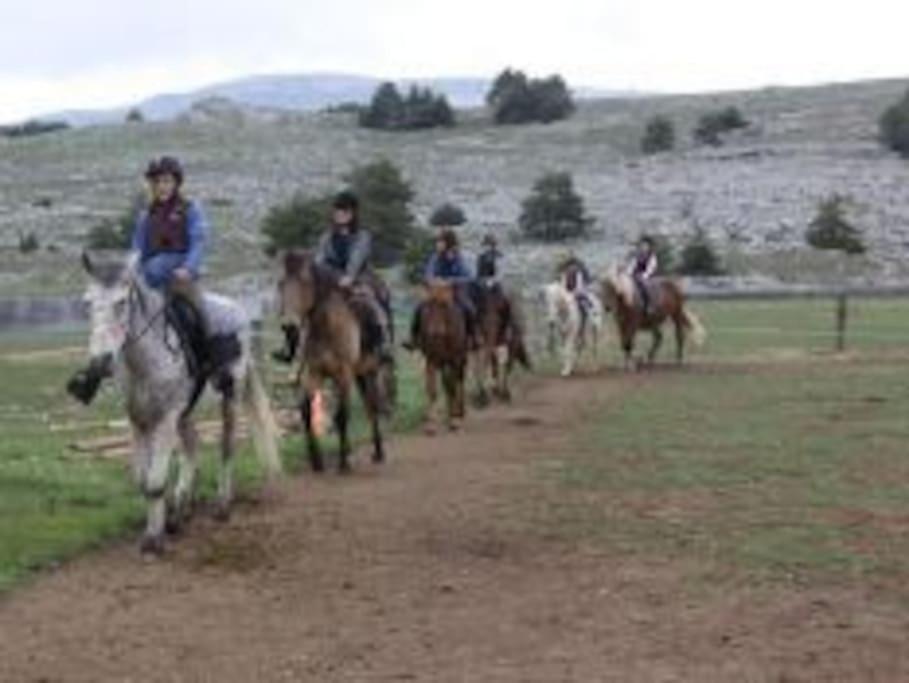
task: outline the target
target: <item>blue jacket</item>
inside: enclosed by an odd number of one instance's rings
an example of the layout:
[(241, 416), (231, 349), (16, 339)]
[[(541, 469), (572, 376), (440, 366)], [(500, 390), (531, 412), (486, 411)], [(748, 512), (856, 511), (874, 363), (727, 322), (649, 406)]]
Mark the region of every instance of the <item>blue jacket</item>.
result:
[(174, 271), (180, 268), (186, 268), (194, 278), (198, 278), (206, 251), (209, 229), (204, 213), (196, 202), (189, 202), (187, 210), (187, 225), (188, 247), (185, 252), (156, 252), (149, 243), (150, 220), (147, 210), (143, 210), (137, 218), (132, 240), (132, 249), (140, 253), (142, 271), (149, 286), (160, 290), (168, 285)]
[(432, 254), (427, 264), (425, 271), (425, 280), (439, 279), (451, 281), (460, 283), (470, 281), (473, 277), (469, 268), (460, 253), (457, 254), (452, 258), (436, 253)]

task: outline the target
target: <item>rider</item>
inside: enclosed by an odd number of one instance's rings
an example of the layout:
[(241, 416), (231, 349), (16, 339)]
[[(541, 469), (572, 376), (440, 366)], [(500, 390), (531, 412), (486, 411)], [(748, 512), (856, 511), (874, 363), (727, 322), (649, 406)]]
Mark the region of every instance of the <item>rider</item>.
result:
[(557, 276), (565, 288), (574, 295), (585, 318), (594, 304), (588, 295), (588, 289), (592, 281), (590, 272), (586, 265), (572, 250), (563, 255), (557, 269)]
[[(469, 287), (473, 281), (473, 276), (460, 250), (459, 241), (456, 232), (449, 228), (442, 228), (438, 234), (434, 251), (427, 263), (424, 274), (424, 281), (442, 280), (453, 284), (456, 303), (464, 315), (467, 336), (470, 341), (475, 339), (476, 307), (470, 295)], [(416, 348), (420, 330), (423, 305), (419, 305), (414, 312), (410, 328), (410, 339), (403, 344), (404, 348), (412, 351)]]
[(504, 256), (502, 252), (498, 249), (496, 237), (491, 233), (484, 236), (482, 243), (483, 249), (477, 258), (476, 265), (476, 273), (477, 277), (480, 281), (494, 283), (499, 281), (500, 277), (500, 269), (499, 262)]
[[(372, 248), (372, 236), (369, 230), (361, 226), (359, 220), (359, 200), (353, 192), (343, 191), (336, 195), (333, 202), (330, 228), (323, 233), (315, 252), (316, 263), (331, 269), (339, 276), (339, 285), (349, 292), (359, 285), (368, 290), (370, 295), (367, 299), (373, 307), (378, 327), (374, 332), (380, 341), (380, 354), (383, 361), (391, 361), (391, 353), (388, 347), (391, 310), (387, 294), (383, 294), (384, 287), (369, 266)], [(280, 362), (290, 363), (295, 356), (299, 343), (299, 330), (296, 324), (286, 323), (282, 326), (285, 336), (285, 347), (271, 355)]]
[(644, 317), (651, 315), (651, 298), (648, 283), (657, 272), (658, 266), (654, 240), (650, 236), (644, 235), (639, 241), (634, 255), (627, 269), (628, 274), (634, 281), (641, 298)]
[[(219, 383), (222, 378), (217, 376), (236, 351), (235, 345), (211, 334), (201, 291), (197, 284), (206, 250), (209, 227), (201, 208), (197, 202), (187, 199), (183, 193), (184, 171), (179, 159), (169, 156), (151, 161), (145, 172), (150, 198), (148, 205), (138, 214), (131, 242), (132, 250), (139, 253), (141, 274), (151, 288), (164, 290), (172, 297), (177, 297), (189, 303), (200, 328), (206, 346), (200, 369), (201, 374), (214, 375)], [(89, 403), (96, 393), (101, 381), (112, 373), (110, 366), (94, 364), (76, 374), (69, 386), (70, 392), (85, 403)]]

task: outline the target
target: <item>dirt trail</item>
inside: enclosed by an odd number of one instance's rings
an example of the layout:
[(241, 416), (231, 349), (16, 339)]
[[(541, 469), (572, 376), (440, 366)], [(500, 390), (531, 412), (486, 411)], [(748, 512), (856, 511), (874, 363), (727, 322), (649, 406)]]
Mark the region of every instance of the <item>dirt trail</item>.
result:
[(872, 604), (861, 595), (749, 589), (710, 591), (696, 601), (684, 585), (685, 571), (677, 559), (611, 555), (606, 548), (560, 539), (550, 525), (536, 524), (562, 494), (557, 483), (540, 474), (548, 461), (572, 457), (572, 431), (580, 427), (593, 394), (603, 399), (641, 379), (614, 376), (569, 380), (532, 380), (517, 405), (470, 416), (465, 433), (432, 438), (413, 436), (395, 439), (387, 466), (377, 470), (360, 457), (352, 478), (304, 476), (289, 482), (276, 501), (242, 506), (226, 527), (201, 518), (164, 561), (143, 562), (132, 545), (122, 544), (86, 557), (23, 588), (0, 604), (0, 682), (186, 681), (698, 681), (909, 680), (907, 619)]

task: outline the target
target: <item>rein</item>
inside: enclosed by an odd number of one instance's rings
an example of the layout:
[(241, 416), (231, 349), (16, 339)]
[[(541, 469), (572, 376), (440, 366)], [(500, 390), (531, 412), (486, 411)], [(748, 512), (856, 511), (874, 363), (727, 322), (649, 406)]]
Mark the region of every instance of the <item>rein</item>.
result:
[[(145, 325), (140, 332), (133, 334), (127, 328), (123, 348), (137, 344), (151, 332), (158, 320), (165, 317), (167, 312), (167, 304), (165, 303), (150, 317), (146, 321)], [(130, 286), (128, 297), (130, 303), (129, 314), (129, 327), (131, 327), (135, 316), (135, 309), (133, 302), (137, 304), (140, 311), (145, 315), (148, 308), (146, 298), (134, 281)], [(171, 342), (168, 332), (168, 326), (165, 319), (164, 345), (172, 354), (177, 355), (180, 351)]]

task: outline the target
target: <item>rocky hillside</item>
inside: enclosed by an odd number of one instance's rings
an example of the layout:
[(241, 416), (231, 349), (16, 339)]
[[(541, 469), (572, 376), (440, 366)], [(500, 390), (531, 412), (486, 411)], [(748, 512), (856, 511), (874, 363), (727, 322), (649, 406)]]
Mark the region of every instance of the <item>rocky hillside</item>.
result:
[[(594, 235), (581, 247), (599, 267), (624, 253), (628, 243), (642, 231), (661, 232), (679, 239), (697, 223), (707, 230), (736, 272), (805, 279), (829, 275), (831, 260), (810, 255), (801, 238), (820, 198), (837, 191), (854, 199), (854, 221), (867, 232), (870, 255), (848, 267), (859, 274), (893, 278), (909, 276), (909, 164), (878, 147), (875, 124), (881, 111), (905, 92), (908, 82), (888, 81), (793, 89), (776, 88), (718, 95), (657, 97), (583, 102), (574, 119), (547, 126), (495, 127), (480, 109), (461, 114), (461, 125), (451, 130), (410, 133), (380, 133), (359, 129), (348, 114), (285, 113), (214, 105), (176, 121), (85, 128), (30, 139), (0, 140), (0, 241), (5, 248), (0, 259), (0, 291), (73, 288), (71, 263), (87, 230), (102, 217), (119, 212), (141, 185), (141, 169), (150, 157), (167, 151), (183, 157), (190, 172), (189, 191), (206, 204), (217, 230), (213, 268), (219, 276), (261, 268), (258, 225), (269, 206), (298, 190), (314, 193), (339, 187), (343, 174), (355, 164), (386, 156), (402, 166), (417, 191), (415, 210), (424, 219), (432, 207), (448, 199), (463, 206), (470, 218), (466, 241), (474, 245), (485, 231), (493, 231), (512, 244), (511, 268), (516, 274), (548, 270), (554, 251), (512, 239), (520, 204), (537, 176), (551, 170), (570, 170), (597, 221)], [(738, 106), (753, 125), (718, 148), (695, 148), (689, 132), (700, 113), (726, 104)], [(683, 144), (675, 152), (644, 158), (637, 149), (645, 120), (658, 112), (674, 119)], [(43, 248), (24, 258), (15, 247), (19, 234), (35, 233)]]

